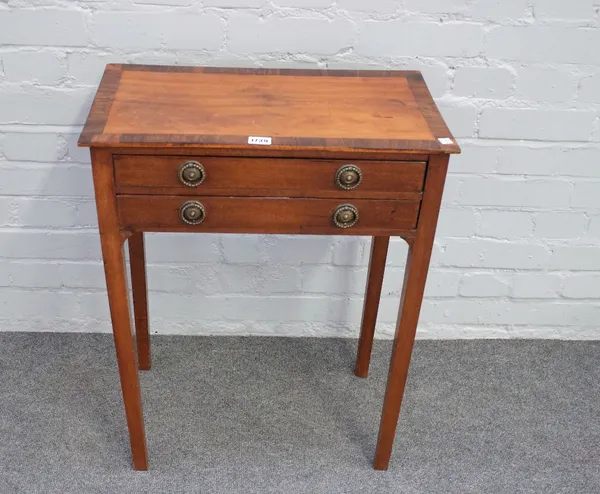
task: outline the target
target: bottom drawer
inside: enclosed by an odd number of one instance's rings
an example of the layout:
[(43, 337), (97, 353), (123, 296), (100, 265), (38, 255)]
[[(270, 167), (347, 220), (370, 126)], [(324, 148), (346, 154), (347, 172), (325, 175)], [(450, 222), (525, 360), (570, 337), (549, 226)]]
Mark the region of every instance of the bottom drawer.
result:
[(286, 233), (366, 235), (393, 234), (415, 229), (420, 205), (419, 201), (377, 200), (362, 200), (311, 199), (193, 196), (166, 196), (120, 195), (117, 199), (121, 225), (134, 230), (155, 231), (185, 231), (239, 233)]

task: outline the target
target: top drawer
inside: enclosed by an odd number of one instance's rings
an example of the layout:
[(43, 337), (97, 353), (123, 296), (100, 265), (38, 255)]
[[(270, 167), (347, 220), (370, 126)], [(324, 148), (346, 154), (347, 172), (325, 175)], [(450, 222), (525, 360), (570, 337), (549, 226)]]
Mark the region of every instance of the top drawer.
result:
[(176, 193), (210, 195), (317, 197), (354, 197), (383, 198), (418, 197), (422, 192), (426, 166), (424, 162), (382, 161), (360, 161), (301, 159), (173, 156), (118, 155), (114, 157), (117, 192), (131, 194), (149, 192), (171, 194)]

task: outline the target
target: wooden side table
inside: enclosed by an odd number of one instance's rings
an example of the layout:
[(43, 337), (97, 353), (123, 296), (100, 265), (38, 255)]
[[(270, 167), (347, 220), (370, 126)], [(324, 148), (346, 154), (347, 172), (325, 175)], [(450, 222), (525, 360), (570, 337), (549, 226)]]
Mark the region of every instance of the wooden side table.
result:
[[(367, 376), (390, 235), (400, 235), (410, 246), (374, 464), (380, 471), (388, 468), (424, 290), (449, 157), (460, 150), (439, 113), (419, 72), (238, 69), (121, 65), (107, 66), (78, 145), (90, 147), (101, 242), (113, 330), (134, 466), (138, 470), (147, 470), (147, 454), (137, 369), (150, 369), (150, 355), (143, 232), (199, 232), (293, 234), (370, 235), (373, 239), (355, 375)], [(132, 337), (123, 248), (126, 239), (129, 246), (136, 338)]]

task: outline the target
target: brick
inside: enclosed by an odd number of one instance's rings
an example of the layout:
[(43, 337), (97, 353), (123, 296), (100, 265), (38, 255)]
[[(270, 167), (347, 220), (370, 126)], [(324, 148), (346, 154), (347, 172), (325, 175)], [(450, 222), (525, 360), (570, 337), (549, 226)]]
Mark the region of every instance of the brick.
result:
[(446, 339), (482, 339), (497, 338), (495, 339), (514, 337), (514, 328), (508, 328), (507, 326), (497, 325), (492, 326), (488, 325), (483, 326), (462, 324), (458, 325), (453, 325), (435, 324), (431, 325), (427, 324), (420, 324), (417, 334), (417, 339), (422, 340), (429, 340), (445, 338)]
[(572, 185), (568, 181), (545, 179), (527, 179), (516, 177), (463, 177), (462, 191), (459, 201), (463, 205), (498, 206), (556, 208), (568, 208)]
[[(425, 297), (455, 297), (458, 293), (459, 285), (461, 276), (459, 272), (453, 271), (442, 271), (433, 269), (428, 273), (425, 291)], [(400, 282), (403, 278), (399, 276), (397, 278)], [(396, 294), (400, 296), (400, 288)]]
[(214, 293), (218, 291), (218, 279), (216, 270), (212, 266), (202, 265), (189, 265), (175, 266), (150, 264), (147, 268), (147, 273), (148, 289), (150, 292), (163, 293), (182, 293), (180, 294), (202, 293), (202, 290), (196, 290), (195, 285), (196, 282), (203, 285), (203, 281), (205, 277), (211, 278), (211, 283), (216, 289)]
[(506, 174), (545, 175), (600, 178), (600, 167), (590, 166), (590, 164), (600, 160), (600, 148), (527, 148), (519, 146), (517, 147), (505, 147), (499, 157), (497, 173)]
[(0, 115), (0, 123), (9, 124), (13, 123), (24, 124), (40, 124), (75, 125), (84, 123), (95, 92), (91, 90), (74, 89), (70, 90), (43, 88), (24, 90), (7, 89), (0, 92), (0, 107), (2, 111)]
[(463, 152), (458, 155), (454, 155), (450, 161), (449, 170), (452, 173), (469, 173), (486, 174), (495, 172), (500, 155), (504, 152), (504, 148), (488, 146), (479, 146), (466, 144), (461, 146)]
[(51, 52), (39, 52), (20, 51), (3, 53), (2, 58), (5, 76), (7, 81), (21, 83), (25, 82), (46, 85), (56, 85), (66, 76), (66, 60), (63, 55)]
[(302, 269), (302, 274), (301, 291), (308, 293), (316, 293), (336, 295), (347, 294), (363, 295), (366, 284), (367, 269), (365, 267), (333, 266), (307, 266)]
[(188, 6), (192, 4), (193, 0), (133, 0), (134, 5), (135, 4), (158, 5), (179, 6)]
[(200, 50), (219, 50), (224, 36), (224, 23), (218, 16), (211, 14), (161, 13), (161, 14), (141, 12), (132, 13), (116, 12), (98, 12), (93, 17), (91, 29), (93, 39), (97, 46), (120, 49), (159, 49), (164, 46), (171, 50), (183, 49)]
[(371, 12), (380, 14), (397, 12), (400, 7), (398, 0), (379, 0), (376, 2), (364, 2), (364, 0), (337, 0), (337, 9), (364, 12)]
[(2, 259), (0, 262), (0, 287), (7, 287), (9, 286), (17, 288), (60, 288), (59, 263), (51, 263), (46, 260), (38, 262), (26, 261), (10, 259)]
[[(98, 317), (90, 317), (84, 307), (77, 319), (69, 318), (59, 318), (51, 314), (44, 318), (34, 316), (18, 319), (3, 319), (4, 324), (10, 324), (11, 331), (34, 332), (46, 332), (50, 331), (76, 333), (85, 332), (94, 332), (99, 333), (112, 334), (112, 328), (110, 324), (110, 318)], [(61, 292), (58, 294), (64, 299), (71, 298), (72, 302), (74, 298), (71, 293)], [(104, 305), (108, 312), (107, 302), (105, 296)]]
[(483, 67), (457, 67), (455, 74), (452, 93), (457, 96), (493, 99), (506, 99), (512, 92), (513, 81), (514, 77), (512, 73), (506, 69)]
[(515, 239), (531, 236), (533, 229), (533, 216), (531, 213), (518, 211), (505, 211), (487, 210), (481, 212), (481, 224), (478, 230), (478, 235), (484, 237)]
[(561, 151), (554, 148), (530, 148), (522, 146), (504, 146), (498, 156), (498, 160), (496, 172), (499, 174), (516, 175), (541, 175), (550, 176), (555, 175)]
[(510, 269), (540, 269), (548, 264), (551, 254), (547, 247), (537, 242), (511, 242), (483, 239), (464, 240), (460, 239), (445, 240), (445, 248), (441, 254), (440, 265), (450, 267), (468, 267)]
[(537, 62), (542, 60), (548, 63), (600, 64), (600, 53), (596, 48), (600, 43), (600, 31), (596, 29), (579, 29), (561, 26), (536, 26), (502, 26), (492, 29), (488, 36), (485, 51), (488, 58), (506, 60)]
[(600, 72), (598, 72), (592, 76), (586, 78), (581, 81), (579, 89), (579, 95), (578, 97), (579, 101), (586, 103), (600, 103)]
[(600, 270), (600, 247), (594, 246), (555, 246), (553, 250), (552, 258), (549, 267), (554, 270), (593, 271)]
[(250, 235), (222, 235), (221, 240), (223, 254), (225, 261), (231, 263), (257, 263), (261, 262), (263, 249), (261, 244), (266, 241), (264, 236)]
[[(272, 17), (262, 21), (259, 17), (245, 14), (239, 14), (230, 18), (227, 45), (230, 51), (237, 54), (254, 53), (271, 53), (304, 52), (319, 54), (333, 54), (346, 47), (352, 45), (356, 29), (355, 24), (346, 19), (333, 20), (301, 18), (276, 18)], [(307, 37), (306, 32), (312, 33)]]
[(76, 204), (76, 223), (78, 226), (92, 228), (97, 228), (98, 224), (97, 217), (97, 213), (95, 200), (86, 198), (79, 198)]
[(94, 52), (78, 52), (80, 51), (67, 54), (68, 66), (68, 75), (76, 85), (90, 85), (95, 87), (99, 84), (107, 64), (122, 61), (120, 57), (108, 54), (101, 54)]
[(219, 274), (223, 267), (216, 263), (213, 265), (185, 265), (181, 266), (153, 265), (148, 266), (148, 287), (150, 291), (155, 292), (178, 293), (200, 295), (210, 295), (222, 293)]
[(431, 66), (412, 63), (406, 68), (412, 70), (420, 70), (428, 88), (433, 97), (435, 98), (443, 96), (449, 88), (450, 80), (448, 68), (444, 65), (433, 65)]
[(219, 258), (219, 250), (216, 242), (217, 238), (215, 235), (181, 235), (166, 233), (160, 233), (156, 234), (146, 234), (146, 252), (147, 262), (152, 263), (166, 262), (169, 263), (211, 263), (218, 262)]
[(589, 221), (587, 217), (582, 213), (551, 212), (535, 214), (535, 228), (534, 232), (536, 237), (541, 238), (572, 239), (583, 236), (587, 227)]
[(16, 197), (13, 199), (15, 220), (13, 224), (17, 226), (21, 226), (41, 228), (51, 228), (70, 227), (77, 226), (77, 203), (71, 200), (59, 199), (41, 199), (25, 197)]
[(600, 238), (600, 216), (596, 215), (592, 216), (590, 216), (590, 223), (588, 229), (588, 235), (593, 238)]
[(513, 278), (512, 296), (516, 298), (555, 298), (559, 296), (562, 286), (563, 279), (560, 275), (544, 273), (516, 273)]
[(343, 300), (321, 295), (311, 296), (307, 295), (301, 296), (278, 295), (260, 296), (226, 296), (196, 297), (193, 303), (186, 297), (171, 293), (156, 293), (153, 298), (153, 307), (166, 318), (176, 321), (199, 319), (205, 321), (242, 320), (253, 321), (283, 321), (287, 323), (295, 321), (316, 322), (324, 321), (353, 322), (360, 319), (362, 308), (362, 299)]
[(462, 177), (459, 175), (451, 175), (447, 175), (444, 188), (442, 200), (443, 207), (451, 206), (455, 206), (458, 204), (461, 192), (462, 182)]
[(88, 147), (79, 147), (77, 143), (79, 136), (78, 134), (65, 134), (61, 136), (66, 142), (67, 149), (66, 160), (81, 163), (91, 163), (90, 150)]
[[(82, 313), (89, 317), (96, 319), (107, 318), (110, 320), (109, 314), (110, 314), (107, 297), (105, 293), (98, 291), (92, 293), (73, 290), (72, 293), (77, 294), (77, 303), (79, 304)], [(112, 332), (110, 325), (107, 331)]]
[[(392, 237), (389, 244), (386, 263), (390, 266), (398, 266), (403, 267), (405, 266), (408, 253), (408, 246), (406, 242), (402, 239), (397, 237)], [(370, 257), (371, 246), (366, 250), (365, 261), (367, 265), (369, 261)]]
[(437, 238), (434, 242), (431, 258), (430, 265), (431, 266), (436, 268), (441, 267), (441, 260), (443, 256), (442, 249), (446, 247), (442, 245), (442, 239)]
[(31, 133), (8, 133), (0, 138), (0, 146), (2, 147), (5, 158), (9, 160), (19, 161), (46, 162), (59, 161), (64, 157), (66, 149), (61, 148), (57, 134), (45, 133)]
[(59, 269), (58, 276), (61, 287), (70, 288), (97, 289), (106, 289), (106, 284), (103, 264), (100, 262), (89, 262), (85, 263), (79, 262), (62, 262), (58, 265)]
[(331, 6), (334, 0), (272, 0), (275, 5), (285, 7), (311, 8), (327, 8)]
[(300, 271), (297, 266), (241, 265), (223, 265), (218, 267), (218, 278), (220, 282), (220, 293), (237, 293), (260, 294), (268, 295), (272, 293), (296, 293), (300, 291), (301, 280)]
[(207, 7), (234, 8), (242, 7), (243, 8), (247, 7), (251, 8), (256, 7), (260, 7), (265, 4), (267, 0), (204, 0), (203, 4)]
[(16, 8), (12, 10), (0, 10), (0, 44), (13, 45), (65, 46), (85, 46), (89, 42), (85, 27), (85, 18), (83, 12), (72, 10), (44, 9), (30, 9)]
[[(403, 6), (404, 10), (411, 12), (426, 13), (432, 13), (453, 14), (466, 11), (468, 7), (468, 0), (404, 0)], [(376, 4), (379, 2), (372, 2)]]
[(478, 111), (477, 108), (470, 106), (447, 106), (441, 103), (438, 106), (441, 113), (453, 135), (457, 138), (466, 137), (472, 137), (474, 134)]
[(0, 225), (7, 225), (13, 222), (13, 216), (12, 211), (14, 202), (12, 198), (6, 197), (0, 199)]
[(273, 263), (296, 264), (318, 264), (331, 262), (332, 255), (333, 239), (323, 236), (296, 236), (292, 237), (280, 236), (270, 237), (270, 241), (261, 245), (262, 249), (262, 258), (264, 262)]
[(552, 176), (556, 175), (580, 177), (595, 177), (600, 178), (600, 167), (590, 166), (590, 163), (600, 160), (600, 148), (571, 148), (539, 147), (533, 148), (522, 146), (505, 146), (500, 153), (496, 172), (500, 174), (519, 175), (541, 175)]
[(479, 125), (479, 136), (485, 138), (520, 139), (555, 141), (589, 141), (596, 115), (591, 111), (562, 110), (518, 109), (504, 108), (485, 108), (482, 113)]
[(469, 6), (468, 15), (475, 18), (480, 18), (497, 21), (502, 20), (510, 20), (526, 18), (530, 17), (529, 12), (529, 0), (513, 0), (509, 1), (501, 0), (476, 0)]
[(590, 166), (590, 163), (594, 163), (600, 161), (600, 148), (568, 148), (554, 153), (556, 161), (555, 168), (557, 174), (568, 176), (581, 177), (589, 177), (600, 178), (600, 167), (596, 166)]
[(22, 230), (0, 231), (0, 257), (24, 259), (28, 258), (49, 259), (100, 259), (100, 242), (98, 234), (94, 233), (73, 231), (69, 232), (45, 232)]
[(467, 209), (458, 209), (445, 207), (441, 209), (436, 232), (437, 237), (469, 237), (474, 236), (477, 228), (477, 217), (475, 211)]
[(79, 296), (72, 294), (66, 294), (58, 292), (42, 291), (23, 291), (9, 287), (11, 288), (0, 288), (0, 297), (3, 301), (3, 309), (2, 318), (8, 319), (40, 319), (40, 307), (47, 307), (43, 321), (42, 327), (47, 331), (47, 321), (55, 319), (64, 319), (69, 320), (79, 318), (82, 314), (82, 308), (79, 302)]
[(509, 295), (510, 291), (510, 280), (509, 275), (497, 273), (468, 273), (463, 275), (460, 282), (459, 295), (467, 297), (503, 297)]
[(481, 324), (484, 319), (488, 325), (490, 316), (485, 312), (490, 310), (490, 307), (505, 311), (506, 302), (486, 302), (467, 300), (460, 300), (460, 302), (453, 300), (433, 300), (425, 299), (422, 306), (420, 323), (441, 324)]
[[(382, 288), (382, 297), (397, 297), (396, 300), (399, 300), (402, 288), (404, 278), (405, 270), (404, 266), (401, 267), (393, 266), (388, 263), (386, 267)], [(364, 268), (364, 279), (361, 293), (357, 292), (359, 295), (364, 297), (366, 286), (366, 279), (368, 268)], [(431, 282), (435, 291), (439, 284)], [(398, 310), (398, 306), (394, 310), (397, 314)], [(431, 269), (430, 273), (434, 271)]]
[[(401, 21), (365, 21), (361, 26), (359, 38), (355, 51), (360, 55), (380, 57), (385, 56), (439, 56), (472, 57), (478, 55), (482, 51), (483, 37), (483, 26), (478, 24), (464, 23), (421, 23)], [(389, 40), (394, 40), (393, 44)]]
[(579, 299), (600, 298), (600, 274), (593, 273), (587, 274), (580, 274), (568, 276), (565, 280), (564, 287), (562, 295), (567, 298)]
[(48, 196), (84, 196), (89, 197), (93, 196), (93, 183), (91, 173), (91, 169), (87, 167), (63, 165), (51, 166), (41, 164), (37, 166), (16, 162), (0, 163), (0, 173), (2, 177), (0, 181), (0, 194)]
[(543, 69), (527, 67), (518, 69), (515, 97), (519, 99), (544, 102), (559, 103), (573, 100), (576, 89), (576, 83), (571, 71), (567, 71), (552, 69)]
[(571, 200), (571, 206), (592, 209), (600, 209), (600, 181), (592, 181), (588, 182), (575, 182), (573, 193)]
[(425, 300), (424, 305), (424, 322), (447, 324), (497, 324), (549, 326), (597, 326), (597, 322), (600, 317), (600, 305), (584, 303), (548, 302), (503, 301), (491, 300), (487, 301), (477, 300)]
[[(127, 56), (127, 63), (145, 64), (154, 65), (190, 65), (194, 66), (199, 64), (199, 55), (185, 52), (166, 53), (162, 52), (150, 51), (152, 52), (133, 53)], [(215, 55), (211, 53), (211, 59)], [(230, 66), (231, 62), (229, 61), (228, 65)], [(206, 57), (202, 57), (203, 61)]]
[(592, 0), (574, 0), (569, 2), (565, 2), (560, 0), (536, 0), (533, 5), (536, 18), (542, 19), (545, 18), (551, 18), (563, 20), (566, 19), (580, 19), (588, 21), (594, 18), (595, 14), (594, 7), (598, 3)]
[(370, 247), (370, 243), (366, 246), (366, 239), (359, 237), (341, 237), (333, 247), (332, 254), (332, 261), (335, 266), (346, 266), (365, 265), (369, 263)]

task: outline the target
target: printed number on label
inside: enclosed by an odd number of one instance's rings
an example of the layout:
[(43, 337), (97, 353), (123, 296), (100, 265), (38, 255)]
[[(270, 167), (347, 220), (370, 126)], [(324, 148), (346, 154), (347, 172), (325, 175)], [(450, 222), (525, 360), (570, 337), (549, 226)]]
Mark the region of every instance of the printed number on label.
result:
[(271, 145), (271, 141), (272, 141), (271, 137), (252, 136), (248, 136), (248, 144), (261, 145)]

